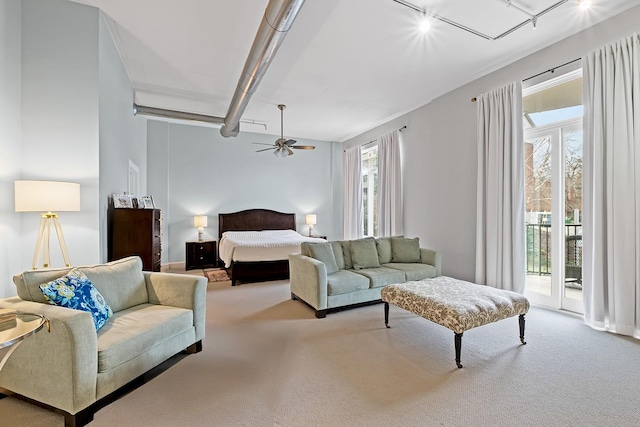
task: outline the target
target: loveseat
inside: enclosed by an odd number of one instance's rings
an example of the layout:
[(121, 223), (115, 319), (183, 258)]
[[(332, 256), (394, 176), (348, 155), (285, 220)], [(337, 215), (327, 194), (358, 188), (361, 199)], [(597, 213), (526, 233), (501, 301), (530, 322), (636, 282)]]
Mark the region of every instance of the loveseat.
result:
[(291, 298), (295, 300), (301, 300), (314, 309), (317, 318), (324, 318), (329, 311), (381, 301), (381, 289), (390, 284), (441, 276), (441, 254), (433, 250), (419, 247), (419, 238), (406, 238), (401, 236), (379, 238), (372, 237), (347, 241), (337, 241), (318, 243), (301, 243), (301, 253), (289, 255)]
[[(27, 271), (13, 277), (18, 296), (0, 300), (0, 308), (12, 308), (18, 311), (44, 315), (49, 321), (50, 332), (45, 328), (24, 340), (8, 359), (0, 374), (0, 388), (38, 402), (65, 415), (65, 426), (82, 426), (91, 421), (95, 411), (126, 389), (125, 385), (138, 384), (145, 373), (184, 350), (190, 353), (200, 352), (205, 331), (205, 305), (207, 281), (205, 277), (143, 271), (140, 257), (130, 257), (100, 265), (37, 271)], [(90, 312), (54, 305), (48, 302), (39, 285), (46, 283), (63, 283), (71, 277), (76, 284), (80, 275), (88, 280), (92, 295), (102, 295), (102, 306), (112, 315), (98, 323)]]

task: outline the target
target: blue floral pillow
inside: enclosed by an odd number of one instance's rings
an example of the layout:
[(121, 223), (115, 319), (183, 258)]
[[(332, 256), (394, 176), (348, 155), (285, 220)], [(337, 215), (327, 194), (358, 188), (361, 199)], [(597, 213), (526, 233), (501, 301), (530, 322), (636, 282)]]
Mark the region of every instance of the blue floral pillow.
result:
[(113, 314), (112, 309), (100, 293), (93, 285), (86, 275), (74, 267), (69, 273), (62, 277), (39, 286), (45, 297), (49, 303), (58, 306), (90, 312), (93, 318), (96, 330), (97, 331), (102, 327)]

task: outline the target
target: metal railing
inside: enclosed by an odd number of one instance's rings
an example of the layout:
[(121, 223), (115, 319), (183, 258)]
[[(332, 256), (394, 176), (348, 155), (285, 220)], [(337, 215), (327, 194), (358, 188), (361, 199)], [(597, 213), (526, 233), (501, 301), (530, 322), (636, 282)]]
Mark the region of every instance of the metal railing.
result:
[[(551, 224), (526, 224), (526, 252), (527, 274), (547, 275), (551, 274)], [(571, 266), (581, 267), (582, 261), (582, 224), (565, 224), (565, 265)]]

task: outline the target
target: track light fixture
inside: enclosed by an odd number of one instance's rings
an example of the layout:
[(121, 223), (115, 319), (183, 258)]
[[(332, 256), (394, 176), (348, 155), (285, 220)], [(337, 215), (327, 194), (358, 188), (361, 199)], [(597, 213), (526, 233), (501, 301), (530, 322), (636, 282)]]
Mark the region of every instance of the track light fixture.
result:
[[(536, 30), (538, 18), (544, 15), (569, 1), (570, 0), (560, 0), (548, 7), (544, 10), (536, 14), (532, 14), (522, 7), (517, 4), (515, 0), (504, 0), (507, 7), (512, 7), (527, 15), (528, 19), (509, 29), (500, 35), (493, 37), (444, 17), (428, 11), (405, 0), (391, 0), (397, 3), (418, 12), (423, 14), (426, 19), (435, 19), (485, 39), (493, 41), (501, 39), (528, 24), (531, 23)], [(580, 7), (584, 9), (589, 7), (591, 0), (580, 0)]]
[(591, 5), (591, 1), (589, 0), (580, 0), (579, 2), (579, 6), (581, 10), (585, 10), (589, 9)]

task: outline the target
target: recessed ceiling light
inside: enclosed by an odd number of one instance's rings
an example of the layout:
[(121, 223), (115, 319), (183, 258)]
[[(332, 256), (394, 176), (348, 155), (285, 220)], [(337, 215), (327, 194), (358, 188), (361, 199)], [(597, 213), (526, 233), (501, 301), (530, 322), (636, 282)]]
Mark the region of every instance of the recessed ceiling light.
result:
[(581, 10), (585, 10), (589, 9), (591, 5), (591, 1), (589, 0), (580, 0), (579, 2), (579, 6)]

